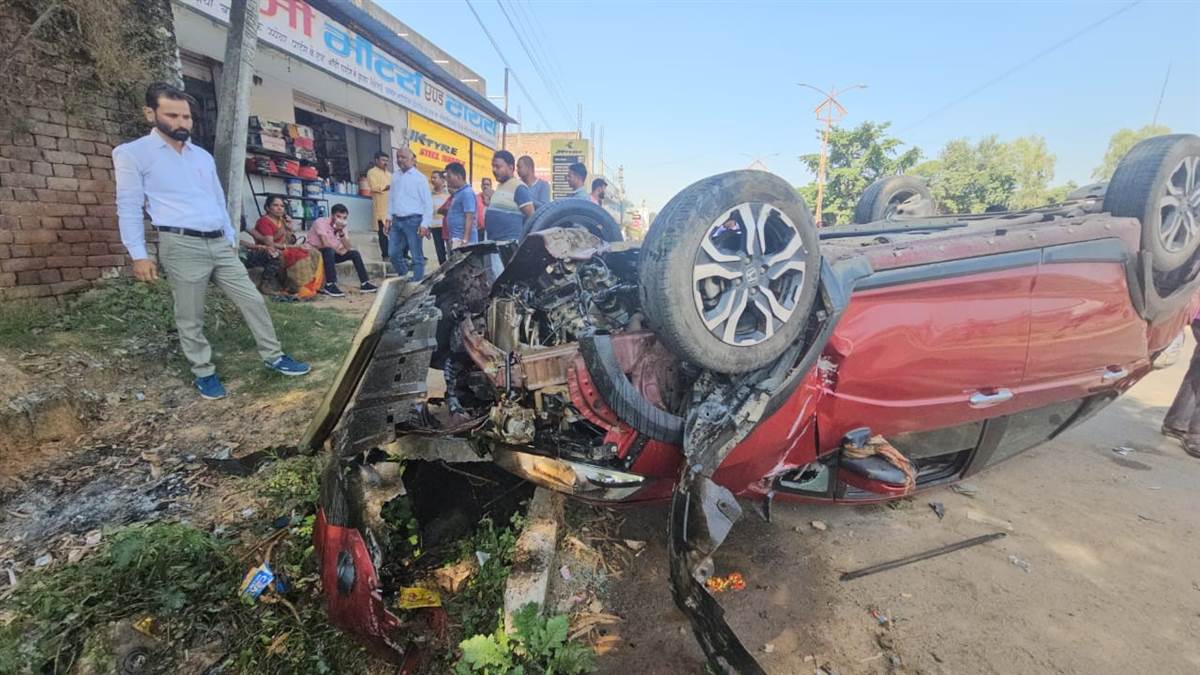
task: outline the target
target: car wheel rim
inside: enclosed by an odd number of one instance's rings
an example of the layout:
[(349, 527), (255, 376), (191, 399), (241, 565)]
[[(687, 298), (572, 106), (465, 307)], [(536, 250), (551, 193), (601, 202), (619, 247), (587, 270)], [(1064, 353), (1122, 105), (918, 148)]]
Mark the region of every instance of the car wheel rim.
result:
[(1159, 201), (1160, 217), (1160, 242), (1165, 250), (1173, 253), (1191, 250), (1200, 236), (1200, 180), (1197, 175), (1200, 170), (1200, 157), (1192, 156), (1184, 158), (1171, 173)]
[(708, 227), (695, 259), (692, 284), (695, 306), (705, 327), (712, 335), (725, 344), (742, 347), (755, 345), (769, 339), (791, 319), (804, 284), (807, 254), (799, 228), (781, 209), (769, 203), (750, 202), (740, 204), (726, 211)]

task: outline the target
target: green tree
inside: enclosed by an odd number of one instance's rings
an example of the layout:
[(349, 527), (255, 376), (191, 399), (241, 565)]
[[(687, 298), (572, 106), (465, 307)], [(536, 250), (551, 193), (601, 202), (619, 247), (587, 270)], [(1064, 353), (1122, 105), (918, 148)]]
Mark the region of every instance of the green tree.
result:
[(1050, 183), (1053, 177), (1056, 158), (1048, 151), (1044, 139), (1038, 136), (1021, 137), (1007, 144), (991, 134), (973, 145), (966, 138), (949, 141), (936, 159), (916, 165), (910, 173), (925, 178), (935, 199), (943, 211), (961, 213), (979, 213), (996, 206), (1012, 209), (1026, 209), (1044, 205), (1053, 201)]
[[(917, 163), (921, 156), (920, 148), (913, 147), (903, 150), (904, 142), (887, 134), (890, 123), (865, 122), (851, 129), (835, 127), (830, 130), (825, 190), (822, 208), (825, 213), (833, 216), (838, 223), (849, 222), (857, 200), (867, 186), (880, 177), (903, 173)], [(796, 189), (810, 207), (815, 208), (817, 186), (814, 182)], [(820, 162), (820, 154), (814, 153), (800, 156), (800, 160), (816, 176)], [(821, 214), (814, 214), (814, 218), (821, 219)]]
[(1125, 128), (1119, 130), (1110, 137), (1109, 144), (1101, 164), (1093, 171), (1092, 178), (1097, 181), (1107, 181), (1111, 178), (1119, 161), (1137, 142), (1151, 137), (1170, 133), (1170, 128), (1159, 125), (1147, 125), (1137, 130)]

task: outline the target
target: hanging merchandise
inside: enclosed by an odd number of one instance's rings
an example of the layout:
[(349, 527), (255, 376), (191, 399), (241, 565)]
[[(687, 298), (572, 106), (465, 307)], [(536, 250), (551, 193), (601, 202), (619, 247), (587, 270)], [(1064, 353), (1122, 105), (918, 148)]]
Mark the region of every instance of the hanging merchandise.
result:
[(289, 215), (294, 219), (301, 219), (305, 217), (304, 204), (302, 200), (297, 199), (288, 201), (288, 207)]
[(298, 179), (289, 178), (285, 180), (287, 196), (292, 197), (300, 197), (304, 196), (303, 183)]

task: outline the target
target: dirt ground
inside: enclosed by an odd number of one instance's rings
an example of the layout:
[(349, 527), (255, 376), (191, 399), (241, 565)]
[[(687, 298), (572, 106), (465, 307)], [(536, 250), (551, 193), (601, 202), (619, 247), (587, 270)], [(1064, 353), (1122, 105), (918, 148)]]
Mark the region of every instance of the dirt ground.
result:
[[(1200, 482), (1200, 461), (1186, 455), (1176, 442), (1158, 435), (1159, 424), (1186, 369), (1186, 356), (1178, 365), (1152, 374), (1098, 416), (1065, 435), (969, 480), (978, 491), (972, 498), (940, 487), (893, 507), (819, 507), (776, 503), (771, 524), (762, 521), (753, 504), (717, 555), (717, 574), (742, 571), (748, 588), (720, 595), (731, 625), (770, 673), (813, 673), (822, 665), (829, 673), (1061, 673), (1200, 672), (1200, 544), (1196, 489)], [(600, 673), (702, 673), (704, 659), (668, 592), (665, 544), (665, 507), (627, 512), (623, 536), (649, 542), (646, 550), (612, 590), (607, 609), (625, 618), (618, 628), (624, 643), (600, 662)], [(841, 573), (998, 530), (965, 516), (970, 511), (1012, 523), (1005, 539), (852, 581), (838, 582)], [(940, 522), (928, 502), (943, 502), (946, 516)], [(1125, 457), (1113, 452), (1117, 445), (1132, 448)], [(828, 530), (815, 530), (812, 521), (823, 521)]]

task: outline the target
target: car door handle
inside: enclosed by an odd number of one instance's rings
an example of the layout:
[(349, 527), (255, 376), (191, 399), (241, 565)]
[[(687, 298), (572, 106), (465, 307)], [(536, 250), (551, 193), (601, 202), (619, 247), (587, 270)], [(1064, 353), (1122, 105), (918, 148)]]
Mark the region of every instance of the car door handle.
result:
[(1013, 396), (1012, 390), (1004, 389), (998, 389), (993, 392), (989, 393), (978, 391), (972, 394), (969, 399), (969, 405), (974, 408), (985, 408), (997, 405), (1012, 400)]
[(1106, 383), (1114, 382), (1124, 378), (1128, 375), (1128, 371), (1126, 369), (1118, 367), (1117, 369), (1107, 369), (1102, 376), (1102, 380)]

